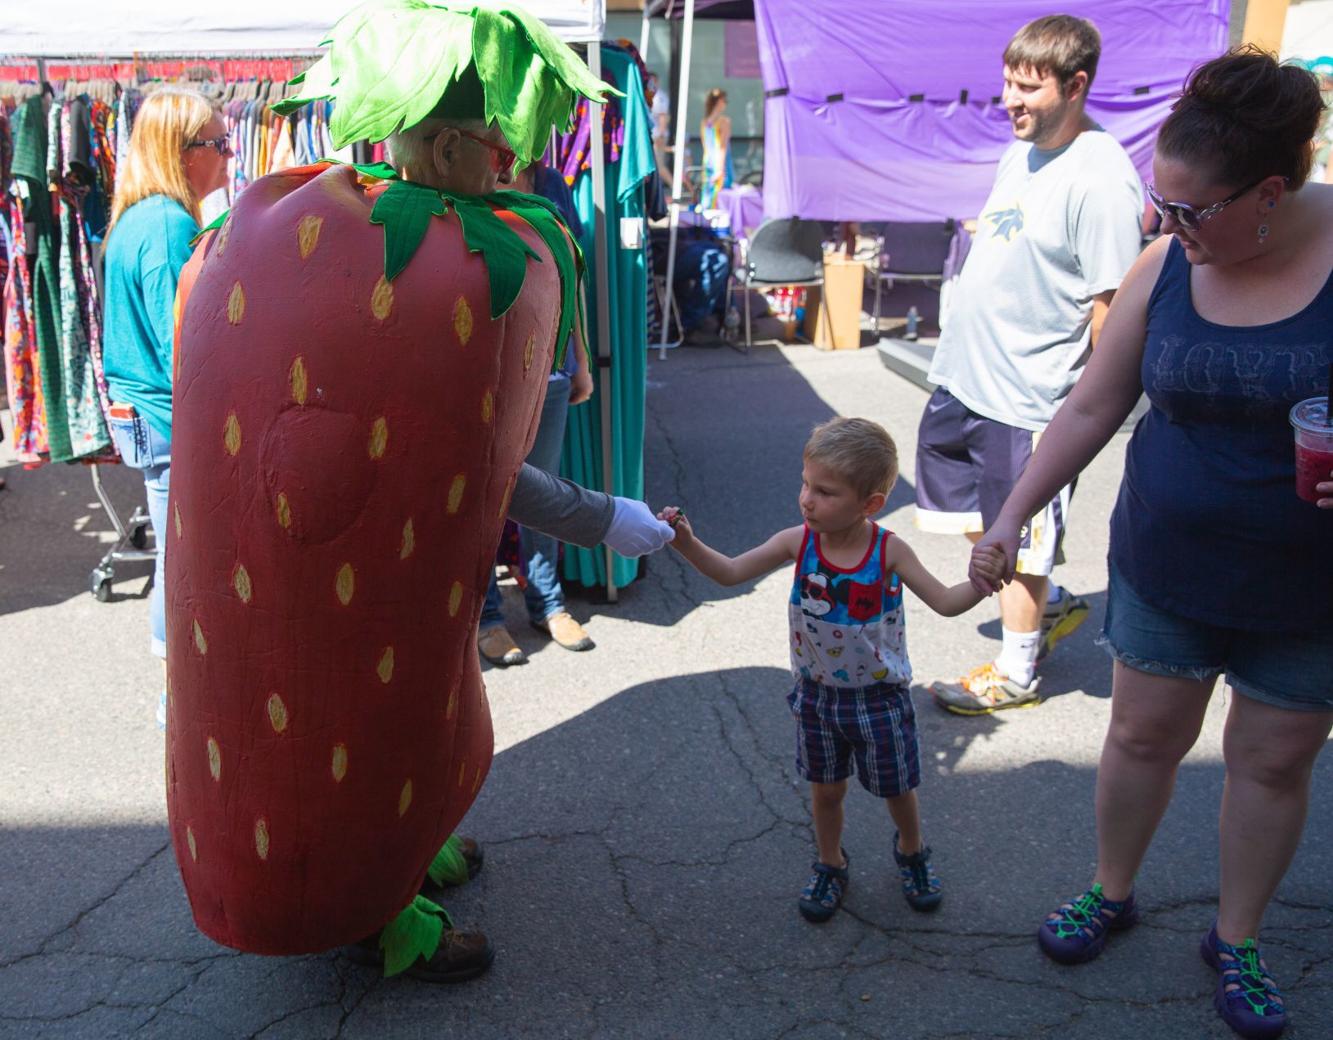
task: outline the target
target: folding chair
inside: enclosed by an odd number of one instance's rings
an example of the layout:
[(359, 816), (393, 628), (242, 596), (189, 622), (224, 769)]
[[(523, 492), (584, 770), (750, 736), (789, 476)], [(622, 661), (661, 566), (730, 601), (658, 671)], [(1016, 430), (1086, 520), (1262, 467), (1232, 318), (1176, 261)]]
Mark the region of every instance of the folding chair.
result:
[(792, 217), (765, 222), (756, 230), (728, 288), (728, 311), (730, 310), (733, 291), (738, 290), (743, 294), (745, 339), (742, 353), (748, 353), (752, 345), (752, 325), (749, 303), (749, 293), (771, 288), (820, 286), (823, 281), (823, 249), (824, 229), (820, 222)]
[(887, 223), (880, 225), (880, 233), (876, 239), (879, 264), (875, 267), (867, 267), (869, 276), (875, 278), (873, 312), (874, 330), (878, 335), (883, 289), (892, 287), (897, 282), (921, 284), (939, 291), (943, 284), (943, 270), (956, 230), (955, 220), (937, 222), (903, 223)]

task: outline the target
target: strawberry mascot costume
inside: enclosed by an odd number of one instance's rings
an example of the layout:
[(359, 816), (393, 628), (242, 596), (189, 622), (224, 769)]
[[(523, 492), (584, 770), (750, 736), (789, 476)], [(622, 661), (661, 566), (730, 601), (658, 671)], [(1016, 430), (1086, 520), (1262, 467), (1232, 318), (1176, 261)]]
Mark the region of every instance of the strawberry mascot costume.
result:
[(259, 954), (302, 954), (349, 945), (393, 974), (406, 970), (435, 981), (455, 981), (482, 972), (493, 956), (484, 936), (454, 930), (444, 910), (418, 894), (426, 876), (467, 878), (454, 830), (485, 781), (493, 753), (492, 723), (478, 665), (477, 623), (500, 530), (523, 458), (533, 442), (549, 371), (579, 318), (581, 260), (557, 213), (543, 199), (493, 189), (567, 124), (579, 95), (602, 101), (608, 91), (547, 28), (523, 11), (377, 0), (348, 13), (331, 31), (327, 53), (297, 81), (303, 95), (284, 103), (289, 111), (314, 99), (333, 99), (333, 144), (388, 139), (395, 158), (409, 134), (426, 156), (470, 149), (493, 169), (485, 192), (458, 191), (390, 166), (358, 167), (327, 161), (266, 176), (243, 191), (230, 213), (207, 230), (182, 278), (178, 315), (167, 593), (169, 597), (167, 779), (170, 832), (195, 921), (216, 942)]

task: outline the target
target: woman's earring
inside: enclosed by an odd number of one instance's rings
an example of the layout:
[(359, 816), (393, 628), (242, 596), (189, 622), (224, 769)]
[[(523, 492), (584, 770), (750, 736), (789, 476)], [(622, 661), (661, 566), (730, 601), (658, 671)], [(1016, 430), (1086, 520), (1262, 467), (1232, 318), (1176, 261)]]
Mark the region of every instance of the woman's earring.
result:
[(1260, 245), (1264, 245), (1270, 232), (1269, 224), (1264, 223), (1258, 226), (1258, 242)]

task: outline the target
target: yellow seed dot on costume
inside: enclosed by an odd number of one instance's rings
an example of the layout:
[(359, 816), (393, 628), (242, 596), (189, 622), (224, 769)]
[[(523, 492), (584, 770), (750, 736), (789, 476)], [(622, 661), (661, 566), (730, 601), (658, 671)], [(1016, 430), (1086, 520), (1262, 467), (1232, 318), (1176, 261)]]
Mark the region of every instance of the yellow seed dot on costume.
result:
[(191, 828), (187, 827), (186, 836), (187, 843), (192, 860), (197, 862), (198, 858), (197, 842), (194, 834)]
[(248, 605), (251, 601), (253, 596), (253, 588), (251, 579), (244, 565), (238, 563), (233, 574), (233, 585), (238, 596), (242, 602)]
[(523, 356), (523, 366), (525, 372), (529, 370), (533, 362), (536, 342), (536, 334), (532, 332), (529, 336), (525, 344)]
[(308, 376), (303, 356), (297, 356), (293, 362), (289, 371), (290, 386), (293, 399), (298, 405), (305, 405), (308, 395)]
[(462, 761), (459, 765), (459, 771), (458, 775), (457, 786), (462, 787), (464, 781), (466, 766), (466, 762)]
[(218, 256), (222, 256), (228, 244), (231, 231), (231, 219), (226, 219), (220, 228), (216, 240), (216, 244), (215, 251)]
[(406, 559), (413, 554), (415, 546), (414, 526), (411, 517), (405, 522), (403, 530), (400, 547), (400, 559)]
[(453, 478), (448, 495), (447, 506), (448, 515), (455, 515), (460, 509), (466, 485), (466, 477), (460, 473)]
[(299, 253), (303, 260), (308, 259), (316, 247), (322, 226), (323, 218), (315, 215), (307, 215), (300, 220), (297, 231)]
[(461, 296), (456, 299), (453, 316), (454, 328), (460, 344), (465, 347), (470, 339), (473, 329), (473, 317), (471, 308), (466, 299)]
[(377, 665), (376, 670), (382, 684), (387, 684), (391, 681), (394, 669), (395, 660), (394, 655), (394, 648), (391, 646), (385, 648)]
[(451, 692), (447, 705), (446, 714), (446, 719), (453, 718), (457, 711), (459, 696), (459, 686), (456, 685)]
[(355, 581), (354, 570), (350, 563), (344, 563), (337, 573), (335, 588), (337, 597), (343, 606), (349, 605), (353, 597)]
[(240, 282), (236, 281), (229, 295), (227, 305), (227, 319), (233, 325), (237, 325), (243, 320), (246, 304), (245, 294)]
[(448, 605), (449, 616), (454, 618), (458, 614), (462, 601), (464, 591), (461, 582), (455, 581), (450, 590)]
[(288, 713), (285, 703), (277, 693), (273, 693), (267, 700), (267, 710), (270, 722), (275, 732), (281, 733), (286, 729), (289, 720)]
[(175, 532), (178, 539), (182, 536), (182, 520), (178, 503), (173, 506), (174, 512), (174, 518)]
[(221, 768), (222, 768), (220, 747), (217, 742), (213, 737), (209, 737), (206, 745), (209, 769), (211, 775), (215, 781), (220, 780)]
[(377, 460), (383, 457), (387, 448), (388, 433), (387, 422), (384, 417), (379, 417), (373, 423), (368, 447), (370, 458)]
[(285, 529), (289, 529), (291, 525), (292, 519), (289, 501), (285, 493), (280, 492), (276, 497), (276, 512), (277, 520), (280, 526)]
[(482, 399), (481, 416), (483, 423), (490, 423), (494, 414), (494, 396), (492, 392), (487, 390)]
[(344, 744), (339, 743), (333, 746), (331, 769), (335, 782), (341, 782), (346, 775), (348, 767), (348, 751)]
[(241, 448), (242, 440), (242, 434), (240, 424), (234, 411), (228, 414), (224, 430), (224, 447), (229, 455), (236, 456)]
[(382, 274), (374, 288), (371, 299), (371, 311), (378, 320), (383, 321), (388, 318), (392, 310), (394, 301), (394, 291), (391, 284)]
[(403, 817), (409, 809), (413, 796), (412, 780), (408, 779), (401, 790), (398, 806), (398, 816)]
[(261, 817), (256, 822), (254, 830), (255, 848), (261, 861), (266, 861), (268, 857), (270, 848), (270, 837), (267, 823), (265, 819)]
[(503, 495), (499, 512), (499, 517), (504, 518), (508, 513), (509, 505), (514, 489), (517, 477), (513, 477), (507, 484)]
[(477, 767), (472, 787), (473, 795), (478, 792), (482, 778), (482, 770), (480, 766)]
[(196, 647), (201, 655), (206, 655), (208, 647), (207, 641), (197, 618), (193, 623), (193, 634)]

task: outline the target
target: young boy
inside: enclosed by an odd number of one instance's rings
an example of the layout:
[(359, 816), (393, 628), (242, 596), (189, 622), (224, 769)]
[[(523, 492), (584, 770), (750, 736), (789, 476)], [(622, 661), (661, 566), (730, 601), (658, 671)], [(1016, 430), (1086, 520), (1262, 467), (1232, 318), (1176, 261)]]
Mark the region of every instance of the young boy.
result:
[[(920, 772), (901, 588), (903, 583), (939, 615), (954, 616), (974, 607), (983, 596), (967, 581), (948, 588), (932, 575), (902, 540), (870, 519), (882, 509), (897, 475), (897, 451), (883, 427), (861, 418), (835, 418), (815, 428), (804, 450), (800, 508), (805, 524), (780, 531), (761, 545), (731, 559), (697, 539), (685, 515), (672, 506), (660, 515), (677, 530), (672, 546), (706, 576), (723, 585), (736, 585), (795, 560), (796, 571), (788, 608), (795, 687), (787, 699), (797, 722), (797, 768), (810, 783), (818, 859), (798, 903), (801, 914), (813, 923), (827, 921), (839, 907), (848, 883), (848, 857), (841, 845), (844, 797), (854, 761), (859, 781), (871, 794), (884, 798), (896, 827), (894, 852), (907, 902), (915, 910), (930, 911), (941, 903), (940, 883), (930, 863), (931, 850), (923, 843), (916, 793)], [(994, 549), (973, 560), (997, 585), (1003, 569), (1003, 555)]]

